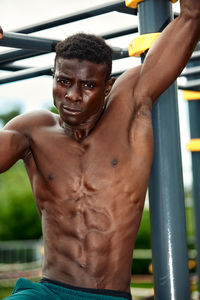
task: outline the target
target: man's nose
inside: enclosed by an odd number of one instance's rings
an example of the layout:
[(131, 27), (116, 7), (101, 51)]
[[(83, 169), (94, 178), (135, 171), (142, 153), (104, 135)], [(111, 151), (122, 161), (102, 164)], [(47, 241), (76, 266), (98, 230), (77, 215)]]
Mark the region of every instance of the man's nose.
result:
[(80, 102), (82, 100), (80, 88), (76, 85), (74, 85), (70, 87), (67, 91), (65, 95), (65, 98), (70, 100), (72, 102)]

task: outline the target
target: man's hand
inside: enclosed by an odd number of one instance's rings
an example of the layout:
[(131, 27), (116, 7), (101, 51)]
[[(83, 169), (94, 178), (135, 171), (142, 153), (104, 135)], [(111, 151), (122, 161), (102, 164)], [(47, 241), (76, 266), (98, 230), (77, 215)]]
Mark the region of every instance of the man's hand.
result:
[(4, 38), (3, 37), (3, 31), (1, 27), (0, 28), (0, 39)]
[(200, 1), (198, 0), (180, 0), (181, 14), (194, 18), (200, 18)]

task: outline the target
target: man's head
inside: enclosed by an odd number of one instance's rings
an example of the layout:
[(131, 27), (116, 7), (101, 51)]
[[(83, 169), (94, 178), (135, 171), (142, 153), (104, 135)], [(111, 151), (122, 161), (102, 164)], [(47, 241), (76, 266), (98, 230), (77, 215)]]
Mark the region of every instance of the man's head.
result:
[(59, 43), (56, 48), (56, 53), (54, 73), (53, 75), (54, 79), (53, 91), (54, 103), (60, 114), (61, 119), (70, 126), (86, 126), (93, 126), (101, 114), (106, 104), (106, 100), (114, 82), (114, 78), (110, 78), (112, 59), (112, 50), (104, 41), (104, 40), (93, 35), (80, 34), (76, 34)]
[(102, 38), (90, 34), (78, 33), (67, 38), (63, 41), (59, 42), (56, 46), (56, 51), (55, 64), (59, 57), (66, 59), (71, 59), (76, 58), (80, 60), (86, 60), (94, 63), (101, 64), (106, 64), (107, 72), (105, 80), (108, 80), (110, 76), (112, 68), (112, 56), (113, 52), (112, 48), (108, 46)]

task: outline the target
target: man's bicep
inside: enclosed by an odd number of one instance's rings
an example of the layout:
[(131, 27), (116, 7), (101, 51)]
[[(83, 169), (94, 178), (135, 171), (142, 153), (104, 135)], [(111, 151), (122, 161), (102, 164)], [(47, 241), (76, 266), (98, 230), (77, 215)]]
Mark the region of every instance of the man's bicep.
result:
[(0, 131), (0, 173), (1, 173), (9, 169), (15, 162), (23, 157), (29, 147), (29, 143), (28, 140), (24, 135), (17, 131), (13, 130), (4, 129)]
[(186, 17), (183, 13), (168, 25), (151, 48), (148, 53), (144, 62), (141, 70), (140, 75), (135, 92), (137, 96), (142, 91), (145, 96), (149, 96), (154, 102), (160, 95), (160, 94), (166, 90), (180, 74), (187, 63), (200, 36), (200, 32), (199, 28), (200, 22), (200, 18), (194, 18), (187, 16)]

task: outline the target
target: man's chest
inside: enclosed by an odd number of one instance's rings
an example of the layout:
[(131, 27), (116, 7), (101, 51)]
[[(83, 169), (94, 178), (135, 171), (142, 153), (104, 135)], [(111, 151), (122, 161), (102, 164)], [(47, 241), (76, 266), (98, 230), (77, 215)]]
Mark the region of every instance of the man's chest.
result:
[(88, 189), (93, 190), (103, 188), (107, 185), (111, 185), (119, 181), (120, 178), (130, 177), (130, 174), (133, 170), (133, 154), (128, 144), (116, 139), (109, 139), (104, 136), (99, 138), (95, 137), (87, 140), (83, 143), (79, 143), (61, 134), (57, 135), (46, 134), (35, 137), (32, 141), (31, 149), (32, 155), (31, 159), (26, 161), (26, 165), (29, 175), (32, 179), (37, 177), (39, 181), (43, 181), (50, 188), (62, 190), (74, 191)]

